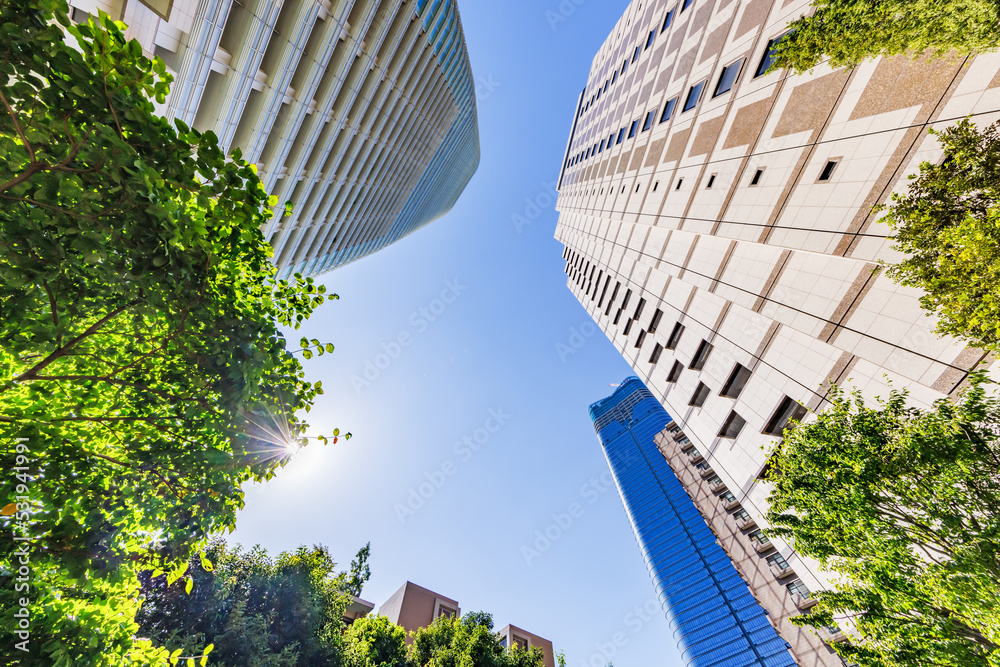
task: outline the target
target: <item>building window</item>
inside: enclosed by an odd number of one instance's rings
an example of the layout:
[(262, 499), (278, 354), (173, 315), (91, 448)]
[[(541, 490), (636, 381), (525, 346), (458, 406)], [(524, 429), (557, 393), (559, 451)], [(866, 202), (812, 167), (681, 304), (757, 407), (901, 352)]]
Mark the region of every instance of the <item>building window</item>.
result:
[(646, 50), (652, 45), (655, 39), (656, 35), (656, 31), (652, 30), (649, 34), (645, 47)]
[(70, 7), (70, 19), (74, 24), (79, 24), (88, 22), (91, 17), (89, 13), (77, 7)]
[(766, 561), (769, 566), (775, 566), (781, 570), (785, 570), (789, 568), (789, 564), (780, 553), (776, 553), (767, 557)]
[(628, 138), (631, 139), (635, 136), (639, 123), (637, 118), (631, 125), (629, 131)]
[(689, 366), (689, 368), (699, 371), (703, 369), (706, 362), (714, 347), (707, 340), (703, 340)]
[(829, 181), (839, 161), (828, 161), (825, 166), (818, 179), (820, 181)]
[(734, 399), (738, 398), (745, 386), (751, 375), (751, 371), (737, 362), (719, 395)]
[(763, 432), (768, 435), (782, 437), (788, 428), (791, 421), (799, 422), (808, 412), (806, 408), (790, 398), (786, 396), (781, 402), (779, 406), (767, 424)]
[(704, 80), (691, 87), (683, 107), (684, 112), (688, 111), (696, 107), (700, 99), (705, 84)]
[(605, 144), (605, 140), (603, 139), (602, 139), (599, 145), (598, 153), (602, 153), (604, 149)]
[(683, 4), (681, 9), (682, 13), (685, 10), (692, 4), (693, 0), (683, 0)]
[(654, 184), (653, 188), (653, 192), (656, 192), (658, 188), (659, 182), (660, 181), (656, 181)]
[(657, 309), (654, 314), (648, 329), (648, 331), (651, 335), (655, 333), (662, 318), (663, 313), (661, 309)]
[(644, 298), (640, 298), (639, 302), (637, 305), (633, 318), (634, 319), (638, 320), (640, 317), (644, 308), (646, 302)]
[(679, 378), (683, 370), (683, 365), (679, 361), (675, 361), (675, 362), (670, 371), (667, 378), (667, 383), (675, 383)]
[(624, 76), (626, 72), (628, 64), (628, 60), (626, 58), (620, 71), (620, 75)]
[(791, 583), (786, 585), (786, 587), (790, 594), (806, 599), (810, 598), (811, 592), (800, 579), (797, 579)]
[(619, 71), (615, 70), (612, 77), (611, 82), (612, 86), (616, 81), (618, 76), (618, 72)]
[(711, 174), (707, 184), (706, 189), (711, 189), (714, 184), (716, 178), (716, 174)]
[(616, 145), (620, 144), (623, 141), (626, 129), (624, 126), (620, 131), (617, 138)]
[(663, 346), (661, 344), (657, 343), (654, 348), (649, 359), (649, 363), (653, 364), (657, 363), (661, 355), (663, 350)]
[(739, 414), (734, 411), (731, 411), (718, 435), (723, 438), (733, 439), (737, 437), (742, 430), (746, 423), (746, 421)]
[(674, 10), (670, 10), (667, 14), (662, 25), (661, 32), (665, 31), (671, 25), (673, 16), (674, 14)]
[(716, 97), (730, 91), (732, 88), (741, 70), (744, 60), (741, 58), (724, 68), (722, 72), (713, 96)]
[(689, 402), (689, 406), (702, 407), (710, 393), (708, 386), (703, 383), (699, 383)]
[(665, 347), (670, 350), (674, 350), (678, 344), (685, 327), (679, 322), (675, 324), (675, 325)]
[(678, 190), (680, 190), (682, 186), (684, 178), (679, 178), (675, 189)]
[(644, 132), (649, 130), (655, 122), (656, 108), (647, 114), (643, 127), (642, 131)]
[(716, 474), (706, 480), (711, 488), (715, 491), (719, 491), (721, 489), (725, 489), (723, 481)]
[(660, 119), (660, 123), (666, 122), (671, 118), (672, 114), (677, 102), (678, 98), (674, 97), (668, 101), (663, 112)]
[(602, 92), (606, 92), (609, 85), (609, 80), (606, 80), (606, 81), (603, 87)]
[(623, 335), (628, 336), (630, 332), (631, 327), (634, 320), (631, 318), (629, 318), (626, 323), (623, 331)]
[(774, 61), (775, 53), (775, 48), (788, 33), (785, 33), (769, 41), (763, 57), (755, 73), (755, 78), (759, 77), (765, 74), (772, 65)]
[(759, 183), (763, 174), (764, 170), (762, 169), (757, 169), (750, 183), (750, 186), (757, 186)]
[(608, 303), (605, 312), (605, 316), (608, 316), (617, 296), (620, 289), (621, 283), (616, 281), (616, 285), (612, 293), (611, 298)]
[(632, 63), (635, 63), (639, 56), (641, 52), (641, 47), (637, 46), (635, 49), (633, 56), (631, 60)]
[(646, 336), (646, 331), (641, 330), (638, 336), (637, 335), (637, 340), (634, 346), (636, 349), (640, 349), (643, 343)]

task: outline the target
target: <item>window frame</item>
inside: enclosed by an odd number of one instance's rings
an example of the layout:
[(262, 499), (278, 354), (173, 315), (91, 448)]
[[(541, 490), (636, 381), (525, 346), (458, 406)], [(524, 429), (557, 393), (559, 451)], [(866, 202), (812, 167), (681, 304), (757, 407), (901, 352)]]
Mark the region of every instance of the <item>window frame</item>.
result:
[(703, 80), (689, 87), (689, 91), (682, 109), (681, 113), (685, 113), (694, 109), (698, 106), (707, 80)]

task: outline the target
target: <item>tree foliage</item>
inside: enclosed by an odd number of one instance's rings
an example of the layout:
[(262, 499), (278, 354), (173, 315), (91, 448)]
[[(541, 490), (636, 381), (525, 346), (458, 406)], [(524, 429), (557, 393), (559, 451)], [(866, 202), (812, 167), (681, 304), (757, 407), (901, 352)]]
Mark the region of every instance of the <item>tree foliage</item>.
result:
[(941, 131), (930, 130), (939, 137), (946, 158), (940, 164), (924, 162), (918, 174), (913, 177), (906, 194), (896, 194), (885, 208), (887, 221), (894, 230), (897, 249), (908, 256), (900, 262), (888, 268), (887, 275), (904, 285), (920, 288), (926, 293), (921, 298), (921, 305), (938, 316), (937, 332), (964, 338), (979, 347), (994, 351), (1000, 350), (1000, 132), (996, 123), (980, 131), (967, 118), (955, 125)]
[[(355, 581), (350, 572), (339, 572), (326, 547), (299, 548), (272, 559), (259, 547), (246, 551), (239, 547), (230, 548), (220, 540), (214, 540), (205, 554), (212, 568), (204, 569), (200, 558), (193, 559), (188, 570), (193, 573), (194, 585), (189, 595), (180, 581), (168, 586), (163, 577), (141, 576), (144, 603), (137, 617), (142, 635), (173, 652), (179, 649), (186, 654), (199, 654), (208, 645), (213, 645), (210, 664), (237, 667), (256, 665), (263, 667), (334, 666), (341, 665), (343, 618), (351, 594), (367, 581), (367, 576)], [(367, 545), (359, 553), (353, 565), (366, 568), (369, 549)]]
[[(135, 642), (137, 572), (151, 569), (172, 580), (192, 576), (185, 565), (210, 535), (233, 527), (244, 481), (268, 479), (285, 460), (290, 444), (301, 442), (306, 425), (298, 416), (322, 392), (319, 383), (310, 383), (277, 327), (295, 327), (328, 297), (311, 279), (277, 280), (261, 230), (273, 208), (252, 165), (221, 153), (215, 136), (157, 117), (151, 100), (164, 101), (170, 79), (161, 60), (145, 58), (138, 43), (124, 40), (123, 25), (102, 14), (85, 25), (71, 25), (64, 0), (26, 0), (0, 3), (0, 229), (0, 438), (5, 471), (0, 494), (7, 502), (0, 523), (0, 605), (4, 615), (0, 644), (24, 665), (138, 664), (163, 658), (148, 642)], [(11, 617), (21, 596), (15, 589), (14, 534), (30, 538), (31, 636), (28, 653), (14, 652)], [(327, 347), (304, 339), (303, 348)]]
[(484, 612), (471, 612), (462, 617), (438, 617), (431, 626), (415, 631), (410, 650), (410, 660), (414, 667), (542, 667), (542, 651), (537, 647), (526, 650), (515, 647), (505, 647), (497, 634), (493, 632), (493, 616)]
[(1000, 665), (1000, 482), (1000, 403), (983, 375), (978, 373), (959, 402), (942, 400), (926, 411), (906, 407), (907, 393), (895, 390), (875, 407), (868, 406), (857, 391), (851, 397), (835, 387), (830, 394), (831, 407), (787, 435), (775, 461), (769, 518), (773, 533), (791, 539), (797, 550), (841, 577), (835, 591), (817, 593), (818, 604), (795, 623), (825, 627), (845, 617), (856, 629), (861, 641), (838, 645), (837, 650), (863, 667), (901, 667), (921, 665), (975, 666)]
[(961, 54), (995, 51), (999, 46), (1000, 4), (993, 0), (813, 0), (813, 14), (794, 20), (789, 26), (790, 31), (778, 46), (772, 69), (789, 69), (798, 73), (806, 72), (827, 59), (832, 67), (854, 67), (867, 58), (901, 55), (941, 57), (953, 50)]

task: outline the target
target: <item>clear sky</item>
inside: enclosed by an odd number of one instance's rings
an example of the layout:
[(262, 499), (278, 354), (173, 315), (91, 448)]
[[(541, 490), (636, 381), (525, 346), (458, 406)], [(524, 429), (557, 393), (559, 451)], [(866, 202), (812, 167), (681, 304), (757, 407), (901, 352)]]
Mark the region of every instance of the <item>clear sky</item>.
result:
[[(325, 392), (308, 418), (317, 434), (338, 427), (356, 434), (350, 442), (306, 447), (268, 484), (251, 488), (233, 540), (278, 551), (322, 542), (344, 566), (360, 546), (372, 541), (372, 576), (362, 596), (378, 605), (408, 579), (459, 601), (464, 611), (483, 610), (493, 613), (498, 627), (511, 623), (552, 640), (573, 667), (605, 665), (604, 653), (619, 667), (680, 666), (679, 657), (587, 413), (589, 404), (610, 394), (631, 370), (566, 287), (562, 249), (555, 239), (554, 190), (576, 103), (597, 50), (626, 6), (625, 0), (461, 0), (460, 7), (477, 86), (482, 158), (478, 172), (451, 214), (382, 251), (321, 278), (342, 299), (324, 305), (293, 340), (305, 335), (336, 344), (336, 353), (305, 363), (311, 380), (322, 379)], [(513, 215), (532, 222), (517, 230)]]

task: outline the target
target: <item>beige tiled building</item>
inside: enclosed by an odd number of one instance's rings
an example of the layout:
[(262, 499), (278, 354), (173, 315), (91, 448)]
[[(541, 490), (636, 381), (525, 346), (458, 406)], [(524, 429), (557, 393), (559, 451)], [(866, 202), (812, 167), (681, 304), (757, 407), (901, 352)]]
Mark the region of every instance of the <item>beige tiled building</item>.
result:
[(813, 656), (801, 664), (841, 664), (812, 636), (790, 637), (787, 617), (807, 605), (808, 591), (828, 585), (818, 570), (777, 539), (763, 546), (755, 531), (762, 526), (768, 487), (757, 481), (789, 418), (822, 408), (827, 382), (857, 387), (869, 398), (887, 393), (887, 382), (910, 391), (914, 404), (925, 406), (960, 389), (970, 369), (986, 359), (982, 351), (933, 333), (935, 321), (920, 309), (918, 291), (896, 285), (877, 270), (880, 262), (896, 260), (887, 227), (871, 209), (904, 187), (921, 162), (940, 160), (941, 152), (927, 128), (943, 128), (969, 115), (980, 126), (1000, 119), (1000, 56), (914, 62), (903, 58), (865, 62), (854, 70), (832, 70), (824, 64), (802, 77), (780, 72), (765, 74), (770, 46), (792, 20), (810, 9), (808, 0), (633, 0), (596, 55), (579, 104), (560, 177), (558, 240), (564, 244), (569, 287), (676, 421), (678, 432), (661, 434), (661, 448), (788, 641)]
[(80, 22), (100, 9), (127, 24), (127, 38), (139, 40), (147, 56), (161, 56), (174, 78), (171, 93), (159, 112), (202, 131), (214, 131), (226, 152), (238, 147), (247, 161), (256, 164), (266, 189), (282, 203), (292, 201), (293, 215), (273, 218), (265, 234), (275, 248), (275, 261), (284, 276), (296, 271), (315, 276), (381, 249), (449, 211), (477, 169), (480, 155), (474, 86), (456, 0), (70, 0), (72, 18)]

